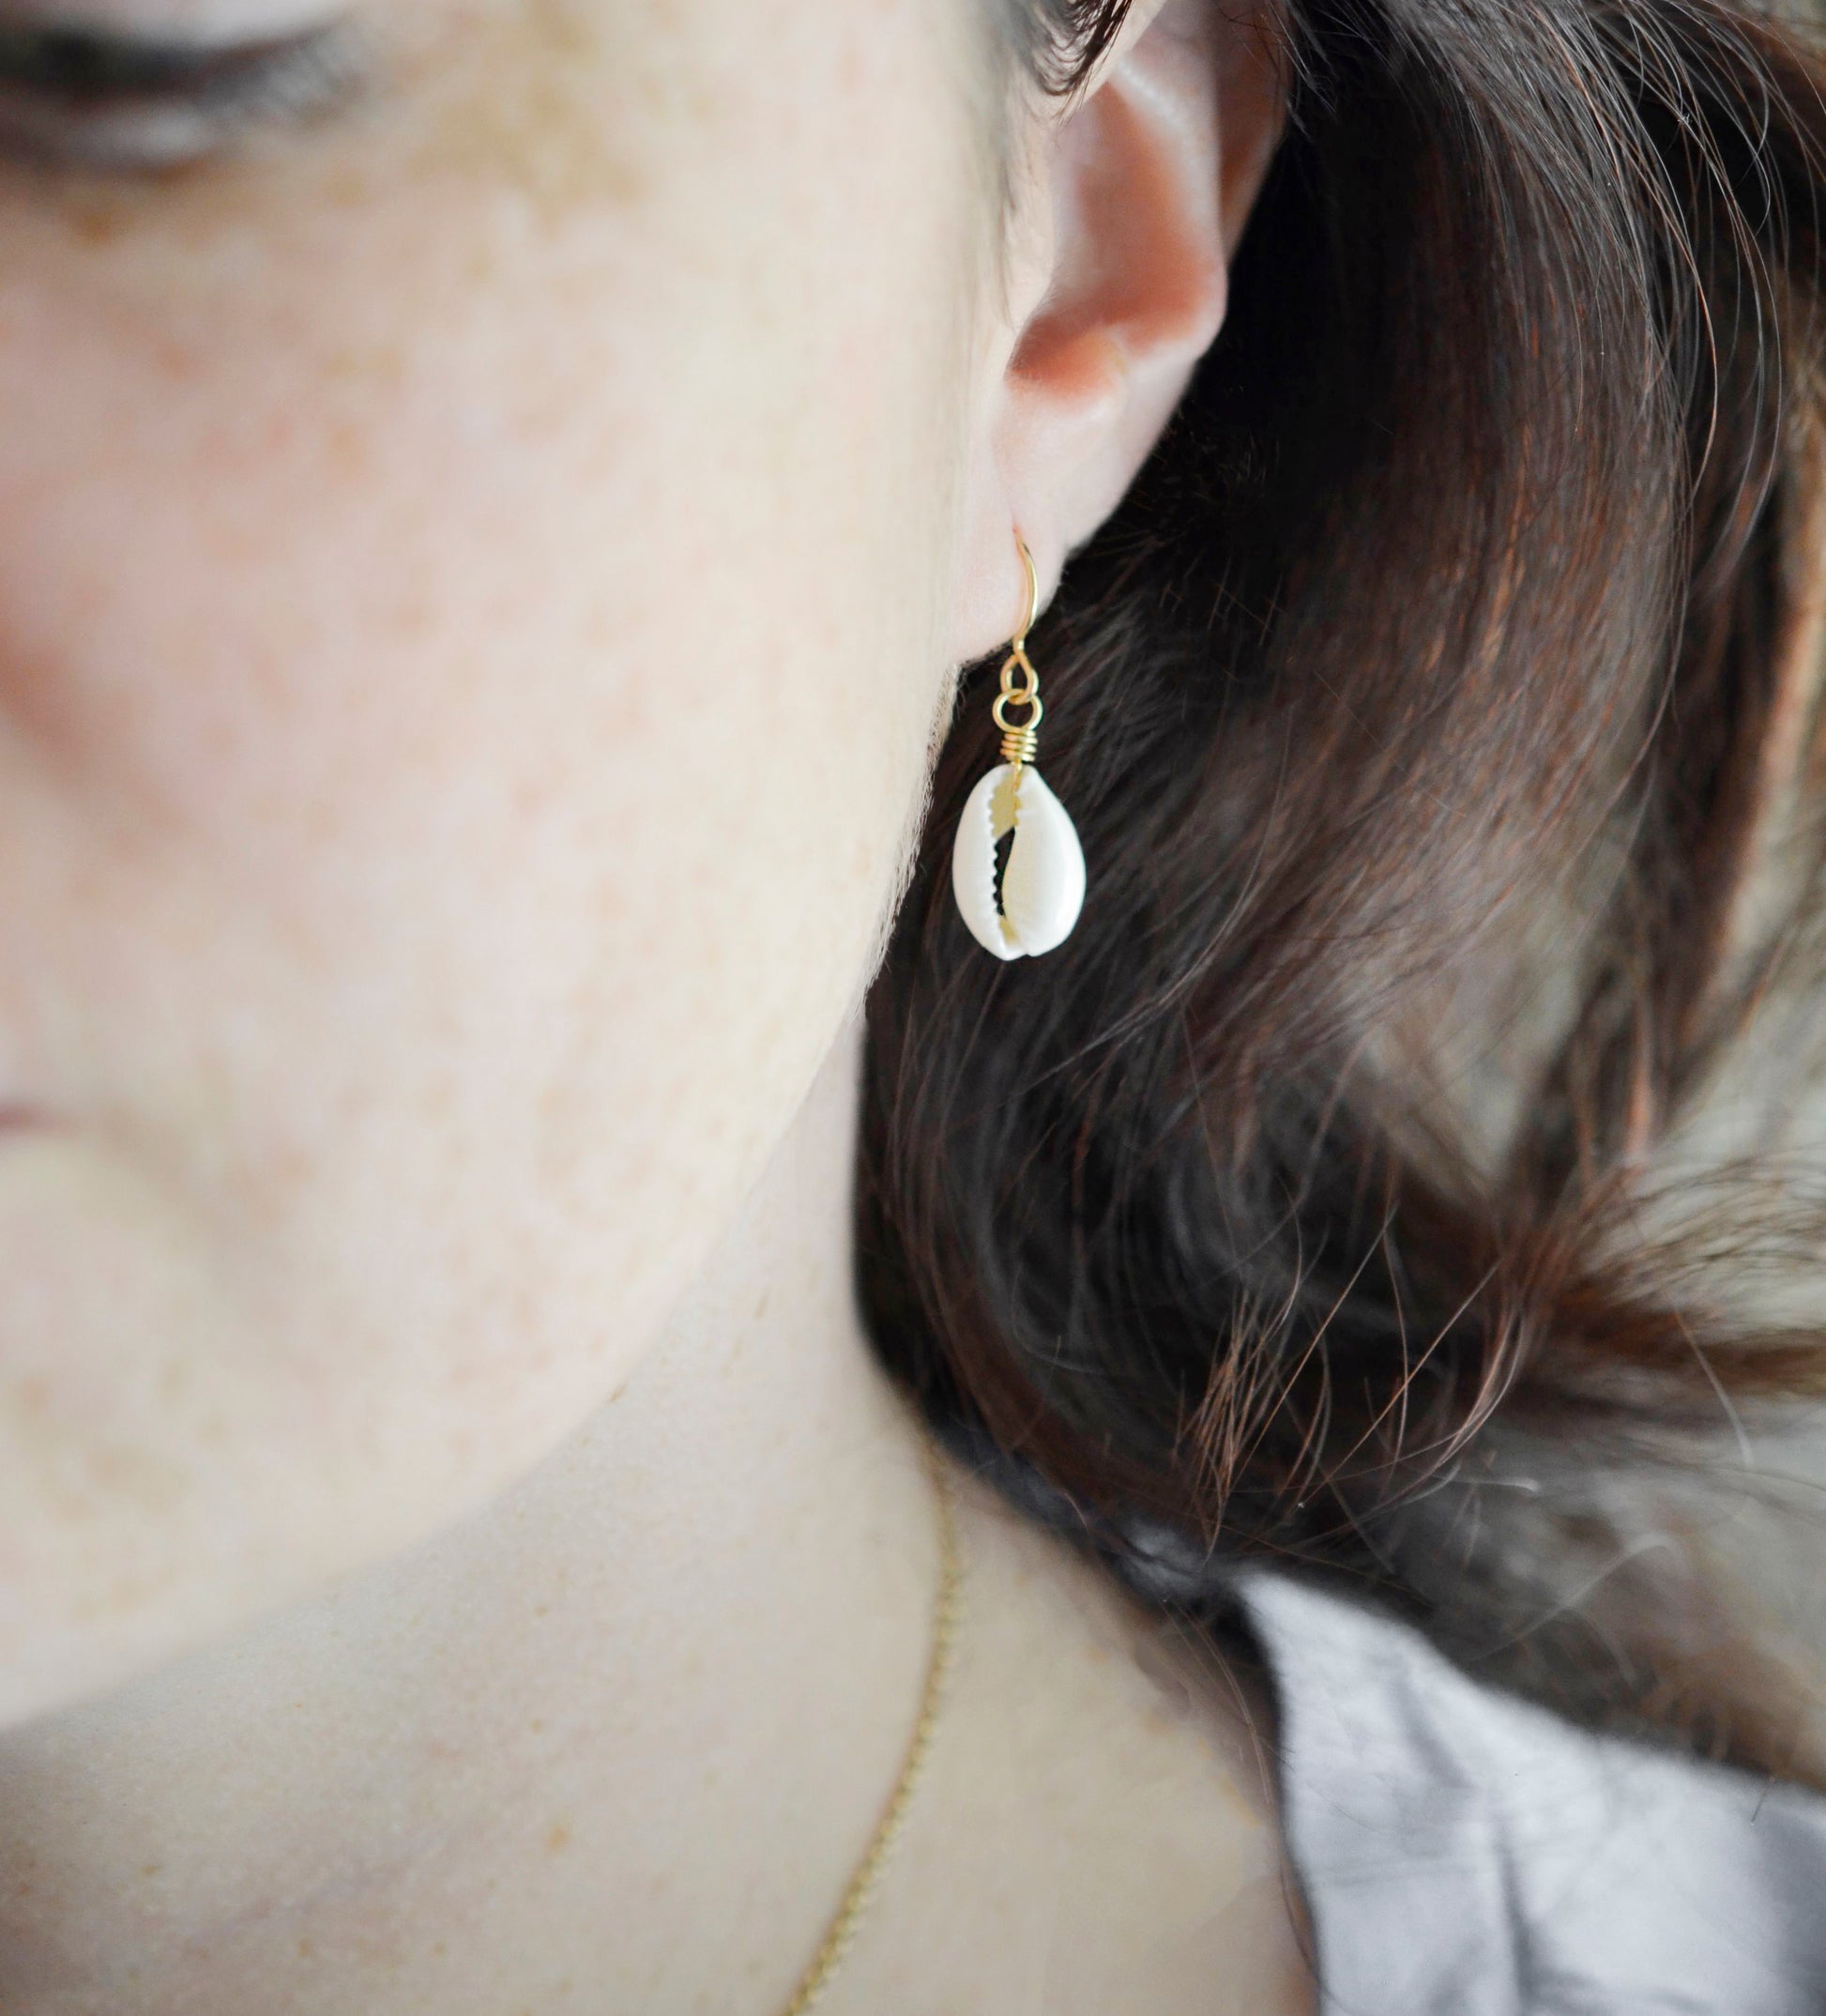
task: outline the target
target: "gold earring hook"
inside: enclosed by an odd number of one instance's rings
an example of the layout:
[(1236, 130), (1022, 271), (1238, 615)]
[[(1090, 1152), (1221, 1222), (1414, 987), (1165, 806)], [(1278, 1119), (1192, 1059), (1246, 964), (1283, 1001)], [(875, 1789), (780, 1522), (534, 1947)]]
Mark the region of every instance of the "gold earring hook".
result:
[(1015, 535), (1017, 548), (1025, 572), (1027, 583), (1027, 603), (1025, 616), (1012, 640), (1012, 649), (1018, 651), (1023, 649), (1037, 615), (1039, 591), (1036, 567), (1023, 536), (1017, 531)]
[[(1035, 762), (1039, 727), (1044, 712), (1039, 695), (1039, 678), (1026, 651), (1027, 637), (1037, 616), (1038, 595), (1037, 571), (1024, 538), (1016, 531), (1016, 542), (1027, 581), (1027, 603), (1024, 619), (1001, 668), (999, 695), (992, 707), (992, 720), (1002, 735), (1002, 760), (1012, 768), (1017, 780), (1023, 768)], [(1007, 709), (1015, 704), (1024, 709), (1024, 719), (1019, 725), (1010, 721)]]

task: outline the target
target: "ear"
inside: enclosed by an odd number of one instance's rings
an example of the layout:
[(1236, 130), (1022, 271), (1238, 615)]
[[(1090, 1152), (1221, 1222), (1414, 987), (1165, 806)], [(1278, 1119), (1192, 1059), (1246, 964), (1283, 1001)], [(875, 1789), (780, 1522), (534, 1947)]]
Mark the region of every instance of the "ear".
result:
[(1014, 540), (1018, 530), (1033, 554), (1043, 603), (1054, 591), (1068, 553), (1091, 536), (1131, 484), (1223, 323), (1229, 263), (1279, 135), (1284, 98), (1274, 48), (1263, 23), (1228, 0), (1143, 0), (1084, 89), (1029, 117), (1030, 152), (1017, 170), (1019, 193), (1010, 229), (1002, 313), (985, 358), (986, 388), (966, 492), (965, 560), (956, 653), (963, 662), (985, 654), (1012, 633), (1024, 605), (1025, 585)]

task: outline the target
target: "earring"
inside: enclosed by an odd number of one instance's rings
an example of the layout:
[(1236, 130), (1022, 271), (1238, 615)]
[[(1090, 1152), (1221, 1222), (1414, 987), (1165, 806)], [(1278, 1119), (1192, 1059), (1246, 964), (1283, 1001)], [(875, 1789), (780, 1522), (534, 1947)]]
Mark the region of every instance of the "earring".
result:
[[(1086, 889), (1086, 865), (1077, 832), (1066, 810), (1033, 766), (1042, 713), (1037, 676), (1025, 647), (1037, 612), (1039, 583), (1027, 543), (1015, 535), (1027, 583), (1027, 610), (1000, 671), (1000, 691), (991, 715), (1001, 735), (1002, 763), (982, 777), (970, 794), (957, 827), (952, 858), (952, 889), (964, 921), (980, 945), (1003, 961), (1048, 953), (1069, 937), (1080, 915)], [(1024, 710), (1019, 725), (1009, 721), (1010, 708)]]

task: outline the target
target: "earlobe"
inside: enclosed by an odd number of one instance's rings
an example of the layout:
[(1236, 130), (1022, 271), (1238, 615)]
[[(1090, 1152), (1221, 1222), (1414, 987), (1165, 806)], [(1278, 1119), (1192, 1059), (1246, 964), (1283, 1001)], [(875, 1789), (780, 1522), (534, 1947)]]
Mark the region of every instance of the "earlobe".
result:
[(1131, 485), (1224, 320), (1228, 263), (1278, 133), (1282, 92), (1265, 31), (1211, 0), (1172, 0), (1129, 33), (1084, 93), (1049, 111), (1022, 218), (1015, 221), (1011, 326), (999, 359), (968, 523), (975, 551), (961, 657), (979, 656), (1003, 639), (1020, 591), (1007, 559), (1017, 524), (1031, 545), (1048, 598), (1070, 551), (1088, 539)]

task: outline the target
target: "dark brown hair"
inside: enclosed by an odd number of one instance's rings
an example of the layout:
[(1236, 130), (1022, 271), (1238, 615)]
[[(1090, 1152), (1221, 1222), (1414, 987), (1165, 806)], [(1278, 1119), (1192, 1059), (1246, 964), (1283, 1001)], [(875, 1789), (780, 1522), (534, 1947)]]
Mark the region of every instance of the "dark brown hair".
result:
[[(1418, 1620), (1460, 1660), (1585, 1718), (1674, 1733), (1733, 1758), (1803, 1772), (1792, 1676), (1706, 1562), (1707, 1506), (1743, 1424), (1826, 1385), (1826, 1331), (1744, 1291), (1820, 1250), (1819, 1198), (1696, 1120), (1772, 1003), (1809, 1000), (1817, 849), (1808, 839), (1819, 636), (1819, 204), (1826, 188), (1826, 73), (1800, 26), (1728, 0), (1287, 0), (1272, 16), (1291, 96), (1288, 130), (1236, 264), (1227, 326), (1130, 499), (1068, 574), (1033, 647), (1048, 690), (1047, 774), (1081, 825), (1092, 884), (1078, 933), (1047, 960), (1004, 967), (975, 951), (951, 909), (945, 863), (963, 795), (996, 756), (980, 680), (966, 682), (912, 891), (873, 995), (858, 1244), (864, 1299), (881, 1352), (949, 1435), (1164, 1599), (1197, 1611), (1243, 1553), (1359, 1587)], [(1010, 0), (1055, 88), (1120, 24), (1120, 0)]]

